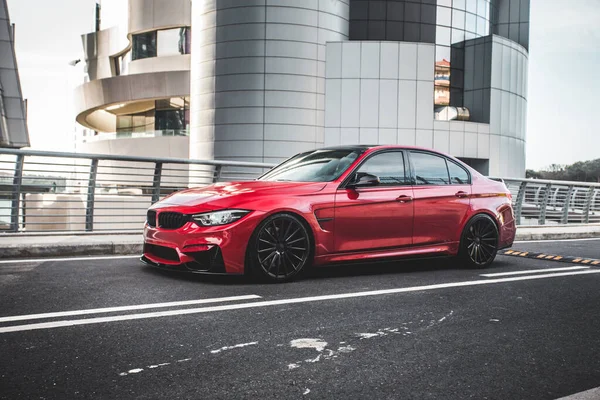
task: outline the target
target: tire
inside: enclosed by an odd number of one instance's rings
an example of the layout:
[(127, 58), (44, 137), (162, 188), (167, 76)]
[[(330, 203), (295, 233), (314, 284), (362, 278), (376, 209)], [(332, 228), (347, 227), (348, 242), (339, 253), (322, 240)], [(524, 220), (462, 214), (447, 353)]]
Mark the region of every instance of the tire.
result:
[(488, 267), (494, 260), (497, 254), (498, 249), (499, 233), (498, 228), (494, 220), (489, 216), (485, 214), (479, 214), (470, 219), (462, 232), (459, 254), (459, 258), (467, 267), (480, 269)]
[(293, 280), (306, 270), (312, 263), (313, 246), (309, 230), (300, 218), (290, 213), (281, 213), (266, 218), (257, 228), (251, 238), (247, 258), (253, 275), (271, 282), (285, 282)]

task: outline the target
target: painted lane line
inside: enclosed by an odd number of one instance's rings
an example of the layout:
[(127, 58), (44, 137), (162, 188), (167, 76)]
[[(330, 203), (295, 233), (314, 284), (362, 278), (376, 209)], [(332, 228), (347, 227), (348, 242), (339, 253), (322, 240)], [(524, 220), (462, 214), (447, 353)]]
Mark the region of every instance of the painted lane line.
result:
[(237, 296), (218, 298), (203, 299), (193, 300), (162, 303), (145, 304), (129, 306), (123, 306), (103, 308), (56, 312), (38, 314), (22, 315), (4, 317), (0, 317), (0, 322), (7, 322), (27, 320), (52, 318), (59, 317), (79, 315), (84, 315), (125, 311), (181, 306), (200, 304), (258, 299), (262, 296), (254, 295), (244, 295), (242, 296)]
[(53, 262), (60, 261), (86, 261), (105, 260), (128, 259), (140, 258), (140, 255), (128, 255), (126, 256), (109, 256), (87, 257), (56, 258), (29, 259), (2, 260), (0, 260), (0, 264), (7, 264), (30, 263)]
[(541, 269), (530, 270), (520, 271), (515, 271), (499, 273), (484, 274), (480, 274), (480, 276), (485, 277), (495, 277), (515, 275), (533, 274), (538, 273), (557, 272), (561, 271), (580, 270), (589, 269), (589, 267), (575, 266), (573, 267), (563, 267), (559, 268)]
[(522, 281), (592, 274), (600, 274), (600, 269), (537, 275), (531, 275), (519, 277), (458, 282), (411, 287), (329, 295), (262, 301), (188, 309), (173, 310), (147, 313), (83, 319), (58, 321), (5, 327), (0, 328), (0, 333), (5, 333), (44, 329), (111, 322), (153, 318), (204, 313), (264, 307), (288, 304), (292, 304), (344, 299), (423, 291), (451, 288), (486, 285), (500, 283)]

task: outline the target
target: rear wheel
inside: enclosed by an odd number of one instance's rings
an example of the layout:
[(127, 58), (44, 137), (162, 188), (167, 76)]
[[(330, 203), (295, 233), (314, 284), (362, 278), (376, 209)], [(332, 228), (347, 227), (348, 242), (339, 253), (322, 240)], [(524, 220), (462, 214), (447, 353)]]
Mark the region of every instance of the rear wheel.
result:
[(248, 255), (253, 271), (261, 277), (274, 282), (283, 282), (291, 280), (307, 268), (311, 261), (312, 247), (310, 236), (307, 229), (300, 219), (292, 214), (275, 214), (260, 224), (251, 240), (251, 247)]
[(467, 224), (462, 235), (459, 256), (466, 265), (471, 268), (484, 268), (489, 266), (494, 261), (498, 249), (499, 233), (495, 222), (489, 215), (481, 214), (472, 218)]

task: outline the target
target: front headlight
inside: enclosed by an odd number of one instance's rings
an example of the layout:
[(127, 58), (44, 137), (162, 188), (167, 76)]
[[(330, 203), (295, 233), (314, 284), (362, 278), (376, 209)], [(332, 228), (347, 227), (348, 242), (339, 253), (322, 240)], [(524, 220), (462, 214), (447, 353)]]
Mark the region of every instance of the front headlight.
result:
[(230, 210), (225, 210), (192, 215), (192, 220), (201, 226), (215, 226), (226, 225), (236, 221), (246, 215), (251, 211), (245, 210), (237, 210), (234, 209)]

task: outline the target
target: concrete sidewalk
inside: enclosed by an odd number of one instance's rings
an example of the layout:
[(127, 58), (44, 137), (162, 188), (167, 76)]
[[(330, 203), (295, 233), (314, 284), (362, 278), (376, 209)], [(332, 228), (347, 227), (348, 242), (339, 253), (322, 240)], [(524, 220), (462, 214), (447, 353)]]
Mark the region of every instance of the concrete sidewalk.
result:
[[(133, 233), (131, 234), (84, 234), (78, 235), (60, 234), (38, 235), (0, 235), (0, 259), (27, 258), (112, 255), (133, 255), (142, 253), (143, 239), (141, 233)], [(592, 224), (590, 225), (556, 226), (520, 227), (517, 233), (516, 241), (574, 239), (589, 238), (600, 238), (600, 224)]]

